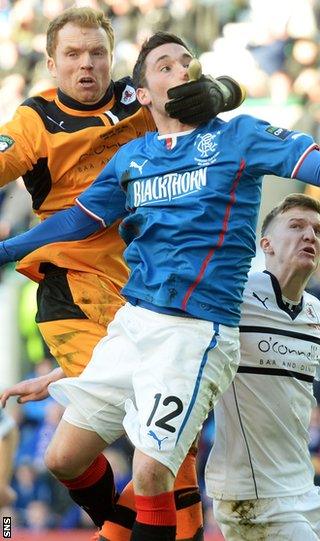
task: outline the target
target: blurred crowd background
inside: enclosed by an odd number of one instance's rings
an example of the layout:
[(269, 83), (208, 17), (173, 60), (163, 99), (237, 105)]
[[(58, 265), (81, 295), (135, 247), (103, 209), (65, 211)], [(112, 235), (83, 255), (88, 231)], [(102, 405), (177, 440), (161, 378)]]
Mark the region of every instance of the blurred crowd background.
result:
[[(114, 80), (130, 74), (141, 43), (156, 30), (168, 30), (180, 35), (187, 41), (201, 61), (204, 73), (215, 76), (224, 74), (231, 75), (246, 86), (248, 97), (241, 110), (268, 120), (274, 125), (306, 131), (320, 141), (320, 4), (319, 0), (195, 0), (87, 0), (74, 2), (66, 0), (0, 0), (0, 124), (9, 120), (18, 105), (27, 97), (53, 85), (46, 69), (45, 34), (48, 22), (67, 7), (84, 5), (103, 10), (111, 19), (115, 28), (116, 42), (113, 73)], [(15, 524), (37, 531), (54, 528), (92, 528), (91, 522), (81, 510), (73, 504), (65, 490), (46, 471), (43, 461), (44, 451), (62, 415), (62, 409), (49, 397), (44, 401), (21, 406), (10, 400), (9, 409), (19, 425), (20, 439), (15, 460), (15, 469), (12, 485), (18, 496), (12, 509), (2, 510), (2, 514), (12, 516)], [(50, 356), (34, 324), (36, 286), (16, 273), (12, 264), (0, 270), (0, 387), (8, 386), (23, 378), (43, 374), (55, 367), (55, 361)], [(29, 228), (34, 223), (29, 196), (20, 180), (0, 191), (0, 240)], [(106, 453), (115, 470), (118, 489), (122, 488), (131, 477), (131, 447), (124, 438)], [(265, 179), (261, 217), (287, 193), (304, 190), (302, 183)], [(313, 411), (310, 429), (310, 447), (316, 470), (316, 483), (320, 484), (320, 406)], [(203, 470), (206, 457), (214, 436), (214, 419), (212, 415), (206, 423), (200, 443), (198, 462), (200, 483), (203, 491)], [(207, 533), (214, 535), (217, 529), (213, 519), (209, 500), (203, 496)], [(320, 273), (310, 282), (310, 290), (320, 297)], [(316, 383), (315, 394), (320, 404), (320, 388)], [(259, 253), (253, 265), (263, 265)], [(319, 198), (319, 189), (311, 193)]]

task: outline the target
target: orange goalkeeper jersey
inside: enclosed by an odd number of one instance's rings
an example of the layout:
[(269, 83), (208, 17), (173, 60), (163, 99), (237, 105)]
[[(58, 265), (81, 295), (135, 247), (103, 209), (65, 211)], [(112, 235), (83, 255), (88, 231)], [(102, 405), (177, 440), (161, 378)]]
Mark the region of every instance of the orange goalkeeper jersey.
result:
[[(154, 130), (155, 126), (151, 117), (147, 110), (141, 109), (135, 97), (130, 78), (125, 78), (110, 85), (107, 93), (101, 101), (93, 107), (81, 104), (56, 89), (47, 91), (35, 97), (27, 99), (17, 110), (12, 120), (0, 128), (0, 187), (22, 175), (27, 189), (31, 195), (34, 212), (42, 219), (57, 211), (72, 206), (76, 197), (88, 187), (120, 146), (132, 139), (141, 136), (148, 130)], [(72, 271), (88, 273), (98, 275), (106, 285), (120, 290), (127, 277), (127, 269), (122, 258), (122, 254), (124, 246), (115, 226), (81, 241), (64, 243), (55, 243), (36, 250), (21, 260), (18, 266), (18, 271), (39, 282), (43, 276), (39, 269), (40, 263), (48, 261), (60, 267), (68, 268)]]

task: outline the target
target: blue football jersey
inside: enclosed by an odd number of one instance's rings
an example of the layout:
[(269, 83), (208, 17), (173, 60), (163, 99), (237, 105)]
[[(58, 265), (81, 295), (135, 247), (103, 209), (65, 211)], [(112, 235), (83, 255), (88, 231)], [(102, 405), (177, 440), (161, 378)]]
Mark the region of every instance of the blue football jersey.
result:
[(87, 212), (107, 225), (124, 216), (124, 207), (127, 213), (120, 226), (120, 233), (128, 245), (124, 255), (132, 273), (122, 293), (132, 302), (142, 301), (153, 305), (154, 309), (181, 310), (195, 317), (233, 326), (239, 323), (242, 295), (252, 257), (255, 253), (255, 232), (260, 203), (263, 174), (272, 174), (283, 177), (294, 177), (305, 156), (317, 145), (309, 135), (270, 126), (267, 122), (242, 114), (227, 122), (218, 118), (191, 131), (166, 136), (150, 133), (123, 146), (105, 168), (90, 188), (79, 197), (78, 203)]

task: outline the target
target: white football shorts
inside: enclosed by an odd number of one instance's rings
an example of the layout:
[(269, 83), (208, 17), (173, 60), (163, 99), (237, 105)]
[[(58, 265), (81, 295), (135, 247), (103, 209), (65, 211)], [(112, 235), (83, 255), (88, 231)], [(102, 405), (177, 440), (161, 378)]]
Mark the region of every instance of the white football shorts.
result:
[[(178, 470), (209, 412), (234, 378), (239, 362), (239, 328), (232, 328), (193, 318), (162, 314), (128, 303), (117, 312), (114, 321), (108, 326), (108, 334), (95, 347), (91, 361), (79, 377), (66, 378), (51, 384), (49, 388), (50, 394), (63, 405), (73, 404), (72, 417), (66, 409), (65, 420), (83, 428), (86, 419), (89, 430), (94, 430), (109, 444), (121, 436), (125, 430), (134, 446), (165, 465), (175, 474)], [(79, 411), (79, 422), (75, 418), (75, 408)]]
[(213, 505), (214, 515), (226, 540), (231, 541), (255, 541), (259, 540), (270, 541), (315, 541), (320, 540), (320, 487), (315, 487), (302, 495), (273, 498), (267, 498), (256, 500), (229, 501), (225, 500), (214, 500)]

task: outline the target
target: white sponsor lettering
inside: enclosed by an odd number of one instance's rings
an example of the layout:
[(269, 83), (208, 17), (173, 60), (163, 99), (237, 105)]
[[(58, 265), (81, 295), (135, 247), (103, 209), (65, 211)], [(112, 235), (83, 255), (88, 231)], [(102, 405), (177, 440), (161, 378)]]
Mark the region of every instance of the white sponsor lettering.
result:
[(162, 176), (158, 176), (144, 180), (137, 180), (133, 182), (133, 188), (134, 206), (137, 207), (155, 201), (169, 201), (200, 190), (207, 185), (207, 166), (194, 171), (187, 171), (183, 173), (169, 173)]

